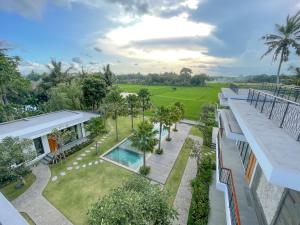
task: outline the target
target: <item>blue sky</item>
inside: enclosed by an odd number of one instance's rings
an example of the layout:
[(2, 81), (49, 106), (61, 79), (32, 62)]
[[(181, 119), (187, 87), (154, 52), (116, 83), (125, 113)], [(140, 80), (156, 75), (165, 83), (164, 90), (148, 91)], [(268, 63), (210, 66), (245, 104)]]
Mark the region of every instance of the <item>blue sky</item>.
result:
[[(89, 71), (97, 71), (105, 64), (109, 63), (117, 74), (137, 72), (145, 73), (171, 71), (178, 72), (183, 67), (190, 67), (196, 73), (207, 73), (211, 75), (230, 75), (272, 73), (276, 73), (277, 63), (271, 63), (271, 57), (259, 60), (266, 48), (260, 39), (262, 35), (274, 32), (274, 23), (283, 23), (288, 14), (293, 14), (300, 9), (300, 4), (298, 0), (205, 0), (50, 0), (0, 0), (0, 47), (9, 47), (11, 55), (19, 55), (23, 59), (19, 69), (25, 74), (33, 70), (40, 72), (47, 71), (46, 65), (53, 58), (61, 60), (66, 68), (70, 66), (77, 70), (82, 67)], [(287, 68), (291, 65), (299, 65), (299, 58), (292, 55), (290, 62), (284, 66), (283, 72), (287, 72)]]

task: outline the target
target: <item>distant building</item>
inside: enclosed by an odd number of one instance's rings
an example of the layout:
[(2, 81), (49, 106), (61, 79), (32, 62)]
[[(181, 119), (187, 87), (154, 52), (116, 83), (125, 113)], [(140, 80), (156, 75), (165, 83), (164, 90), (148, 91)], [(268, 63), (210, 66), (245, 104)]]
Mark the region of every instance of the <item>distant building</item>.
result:
[(97, 114), (80, 111), (63, 110), (63, 111), (52, 112), (40, 115), (7, 122), (3, 123), (0, 123), (0, 141), (4, 138), (9, 136), (30, 139), (33, 141), (33, 148), (36, 152), (36, 157), (32, 162), (41, 160), (45, 157), (44, 161), (49, 153), (50, 154), (56, 150), (57, 143), (48, 135), (55, 129), (62, 130), (66, 129), (73, 130), (74, 136), (69, 139), (65, 141), (64, 149), (66, 150), (85, 141), (87, 135), (84, 126), (84, 124), (92, 118), (98, 116)]
[(216, 145), (216, 188), (224, 192), (227, 224), (237, 225), (296, 225), (300, 224), (300, 105), (297, 101), (299, 92), (279, 92), (269, 90), (239, 89), (223, 88), (219, 95), (220, 105), (217, 118), (219, 127), (218, 131), (213, 133)]

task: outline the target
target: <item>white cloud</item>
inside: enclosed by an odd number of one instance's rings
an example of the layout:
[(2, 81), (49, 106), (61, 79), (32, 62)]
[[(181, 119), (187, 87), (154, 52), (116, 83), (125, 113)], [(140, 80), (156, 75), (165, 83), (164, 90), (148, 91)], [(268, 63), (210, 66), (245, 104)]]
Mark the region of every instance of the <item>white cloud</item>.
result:
[(198, 8), (200, 1), (198, 0), (187, 0), (183, 2), (182, 1), (181, 5), (189, 8), (194, 10)]

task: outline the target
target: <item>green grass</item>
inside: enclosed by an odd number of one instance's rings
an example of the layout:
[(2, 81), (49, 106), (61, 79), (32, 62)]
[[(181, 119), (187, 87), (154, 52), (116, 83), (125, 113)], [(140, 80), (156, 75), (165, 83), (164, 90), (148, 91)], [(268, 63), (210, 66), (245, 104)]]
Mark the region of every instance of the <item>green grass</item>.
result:
[(23, 212), (21, 212), (21, 214), (28, 223), (30, 225), (36, 225), (36, 224), (30, 217), (27, 213)]
[(15, 199), (27, 190), (32, 184), (36, 179), (36, 177), (31, 173), (24, 177), (26, 182), (24, 186), (18, 189), (15, 188), (15, 187), (18, 182), (18, 181), (13, 182), (0, 189), (0, 191), (7, 199), (11, 201)]
[(138, 92), (139, 89), (143, 88), (147, 88), (151, 95), (151, 100), (155, 106), (174, 104), (173, 103), (178, 101), (183, 103), (185, 107), (185, 117), (188, 119), (198, 120), (201, 108), (204, 104), (209, 103), (216, 103), (218, 98), (217, 95), (220, 91), (220, 88), (227, 84), (214, 83), (210, 83), (203, 87), (176, 87), (176, 90), (173, 90), (172, 86), (152, 86), (140, 85), (120, 84), (121, 90), (125, 92)]
[(190, 133), (189, 134), (200, 137), (203, 137), (203, 135), (201, 131), (195, 126), (194, 126), (190, 129)]
[[(54, 182), (50, 181), (44, 191), (44, 196), (74, 224), (87, 224), (87, 216), (86, 214), (91, 204), (106, 194), (112, 189), (120, 185), (125, 180), (136, 174), (110, 163), (106, 162), (77, 170), (66, 171), (66, 167), (73, 166), (72, 164), (78, 156), (90, 147), (94, 145), (94, 143), (86, 147), (70, 156), (61, 163), (51, 166), (52, 176), (59, 175), (60, 172), (67, 171), (67, 175), (63, 177), (59, 176), (58, 180)], [(119, 126), (119, 139), (120, 141), (131, 134), (131, 125), (129, 117), (124, 117), (119, 119), (118, 128)], [(113, 128), (113, 133), (106, 139), (103, 142), (100, 146), (100, 155), (116, 144), (115, 137), (115, 132)], [(94, 150), (85, 157), (83, 159), (79, 164), (87, 163), (93, 160), (99, 159)], [(109, 123), (114, 127), (114, 121), (109, 120)], [(135, 119), (136, 122), (141, 119)], [(97, 140), (101, 139), (99, 136)]]
[(170, 196), (169, 202), (171, 206), (172, 205), (173, 205), (181, 180), (183, 174), (191, 151), (192, 140), (188, 138), (187, 138), (178, 156), (170, 174), (168, 178), (164, 188), (169, 192)]

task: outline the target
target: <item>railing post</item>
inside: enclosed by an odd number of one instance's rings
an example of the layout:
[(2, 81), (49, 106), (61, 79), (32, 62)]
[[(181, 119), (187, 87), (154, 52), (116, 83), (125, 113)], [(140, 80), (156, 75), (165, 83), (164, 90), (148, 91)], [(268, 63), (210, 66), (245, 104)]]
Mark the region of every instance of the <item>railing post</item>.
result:
[(254, 90), (252, 90), (252, 94), (253, 92), (252, 97), (250, 103), (251, 106), (252, 104), (252, 103), (254, 96)]
[(249, 88), (247, 100), (248, 102), (250, 99), (250, 90), (252, 89)]
[(272, 106), (269, 117), (270, 120), (272, 115), (272, 114), (274, 106), (275, 106), (276, 98), (275, 96), (274, 98), (274, 102), (273, 100)]
[(255, 109), (257, 106), (260, 95), (260, 92), (259, 92), (256, 100)]
[(265, 96), (261, 110), (261, 114), (263, 111), (263, 109), (266, 101), (267, 95), (266, 93)]
[(288, 111), (288, 109), (290, 102), (288, 102), (285, 110), (284, 113), (282, 120), (280, 124), (280, 128), (284, 127), (283, 126), (284, 121), (287, 113)]

